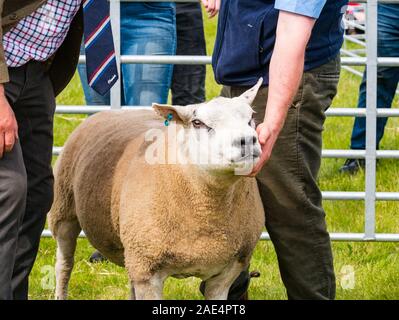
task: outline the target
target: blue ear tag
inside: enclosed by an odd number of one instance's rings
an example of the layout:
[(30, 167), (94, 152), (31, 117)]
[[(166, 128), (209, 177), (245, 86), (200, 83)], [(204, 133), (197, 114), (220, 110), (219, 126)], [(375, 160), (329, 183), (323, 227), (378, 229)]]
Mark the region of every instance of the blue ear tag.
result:
[(169, 126), (170, 122), (173, 118), (173, 114), (171, 113), (170, 112), (167, 116), (167, 118), (164, 122), (165, 126)]

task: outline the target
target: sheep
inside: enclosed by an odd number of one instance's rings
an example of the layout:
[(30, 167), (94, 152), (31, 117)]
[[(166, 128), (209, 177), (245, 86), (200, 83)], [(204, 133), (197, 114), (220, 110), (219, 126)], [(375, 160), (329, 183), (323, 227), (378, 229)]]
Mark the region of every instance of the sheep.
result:
[[(66, 143), (54, 169), (55, 181), (53, 205), (49, 213), (49, 226), (57, 243), (56, 262), (56, 299), (66, 299), (69, 281), (74, 263), (74, 254), (79, 233), (83, 230), (91, 244), (112, 262), (126, 268), (130, 282), (132, 299), (161, 299), (165, 279), (170, 276), (181, 278), (193, 276), (201, 278), (205, 284), (205, 299), (227, 299), (230, 286), (241, 272), (248, 268), (251, 256), (264, 226), (264, 213), (255, 178), (241, 175), (239, 171), (246, 167), (250, 171), (259, 159), (261, 151), (252, 117), (253, 112), (251, 105), (262, 82), (261, 78), (258, 83), (239, 97), (231, 98), (218, 97), (208, 102), (197, 105), (177, 106), (153, 104), (153, 110), (134, 110), (104, 111), (88, 118), (72, 133)], [(169, 132), (173, 125), (178, 133), (174, 144), (177, 155), (182, 161), (175, 163), (156, 161), (150, 157), (161, 153), (154, 152), (154, 140), (149, 138), (151, 131), (165, 134), (165, 139), (159, 138), (158, 145), (164, 144), (166, 148), (173, 143)], [(198, 162), (197, 154), (213, 156), (212, 163)], [(248, 141), (250, 146), (250, 154), (246, 154), (243, 149)], [(208, 143), (201, 143), (198, 139), (205, 136)]]

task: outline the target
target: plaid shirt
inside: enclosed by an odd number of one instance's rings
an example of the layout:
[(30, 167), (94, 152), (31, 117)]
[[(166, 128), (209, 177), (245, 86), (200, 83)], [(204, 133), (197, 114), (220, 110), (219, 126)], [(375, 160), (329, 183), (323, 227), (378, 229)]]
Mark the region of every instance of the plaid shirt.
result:
[(81, 4), (82, 0), (49, 0), (33, 13), (23, 19), (13, 28), (3, 36), (3, 45), (5, 53), (6, 62), (8, 67), (16, 67), (24, 65), (30, 60), (45, 61), (54, 54), (64, 41), (69, 29), (71, 23)]

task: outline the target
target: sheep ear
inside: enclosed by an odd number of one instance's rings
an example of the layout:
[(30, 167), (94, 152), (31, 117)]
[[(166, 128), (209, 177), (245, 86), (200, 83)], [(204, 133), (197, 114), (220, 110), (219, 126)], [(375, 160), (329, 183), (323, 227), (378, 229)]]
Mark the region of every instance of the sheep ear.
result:
[(240, 98), (246, 101), (247, 104), (252, 105), (255, 99), (259, 89), (263, 83), (263, 79), (262, 77), (258, 80), (257, 84), (250, 89), (243, 93), (239, 98)]
[[(186, 123), (190, 121), (192, 117), (194, 110), (193, 106), (177, 106), (162, 104), (153, 103), (152, 108), (162, 117), (169, 120), (174, 121), (174, 120), (179, 122), (180, 121), (184, 123)], [(172, 115), (172, 117), (169, 116)]]

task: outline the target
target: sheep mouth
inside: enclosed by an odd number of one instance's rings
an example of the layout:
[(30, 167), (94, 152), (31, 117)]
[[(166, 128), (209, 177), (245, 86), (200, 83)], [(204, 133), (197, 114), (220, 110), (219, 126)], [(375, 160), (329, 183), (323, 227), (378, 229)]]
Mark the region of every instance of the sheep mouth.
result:
[(260, 152), (256, 151), (253, 152), (253, 153), (242, 156), (238, 158), (234, 159), (231, 160), (232, 164), (236, 164), (253, 162), (254, 164), (259, 160), (260, 156)]

